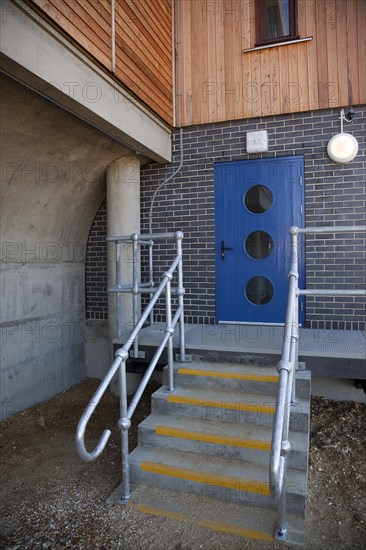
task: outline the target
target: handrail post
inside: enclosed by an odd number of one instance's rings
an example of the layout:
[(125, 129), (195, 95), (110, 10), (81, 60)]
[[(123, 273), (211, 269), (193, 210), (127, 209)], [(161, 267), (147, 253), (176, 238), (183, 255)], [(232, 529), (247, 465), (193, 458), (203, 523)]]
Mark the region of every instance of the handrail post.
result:
[(291, 396), (291, 403), (295, 403), (296, 399), (296, 373), (298, 369), (298, 352), (299, 330), (299, 299), (298, 295), (299, 281), (299, 275), (298, 232), (298, 228), (293, 227), (291, 233), (292, 255), (292, 262), (291, 270), (296, 274), (295, 281), (295, 290), (293, 310), (292, 333), (292, 345), (294, 349), (291, 352), (290, 360), (293, 365), (292, 381)]
[(283, 472), (283, 489), (279, 500), (278, 509), (278, 517), (276, 525), (276, 540), (286, 540), (287, 538), (288, 526), (286, 512), (286, 497), (287, 475), (287, 456), (283, 457), (283, 466), (282, 464)]
[(280, 465), (280, 472), (279, 476), (281, 481), (281, 492), (279, 496), (278, 507), (278, 516), (276, 526), (276, 539), (285, 541), (287, 537), (288, 526), (287, 517), (287, 456), (291, 448), (289, 440), (289, 427), (292, 386), (292, 382), (294, 375), (294, 366), (290, 361), (284, 364), (281, 360), (277, 368), (287, 370), (287, 384), (285, 388), (285, 398), (283, 412), (282, 435), (281, 442)]
[(184, 298), (185, 290), (183, 286), (183, 275), (182, 252), (182, 245), (183, 233), (179, 231), (175, 233), (177, 245), (177, 254), (180, 258), (178, 266), (178, 286), (177, 290), (178, 300), (178, 304), (182, 309), (182, 310), (179, 322), (179, 330), (180, 352), (180, 362), (186, 362), (185, 345), (185, 338), (184, 315)]
[(172, 326), (171, 298), (171, 281), (172, 277), (170, 274), (166, 286), (166, 327), (165, 332), (170, 334), (167, 344), (168, 368), (168, 391), (174, 391), (174, 374), (173, 367), (174, 369), (173, 360), (174, 356), (173, 345), (173, 337), (174, 329)]
[(299, 338), (298, 323), (298, 296), (296, 295), (294, 299), (294, 306), (293, 329), (292, 342), (291, 355), (290, 360), (293, 366), (291, 390), (291, 396), (290, 401), (292, 404), (296, 402), (296, 373), (298, 369), (298, 342)]
[[(116, 333), (115, 338), (121, 338), (122, 334), (121, 317), (122, 312), (121, 303), (121, 299), (122, 297), (120, 293), (116, 293), (116, 312), (115, 327)], [(115, 244), (116, 268), (116, 286), (118, 287), (122, 285), (121, 262), (121, 243), (117, 241)]]
[(128, 433), (131, 423), (127, 413), (128, 409), (127, 394), (126, 362), (128, 357), (128, 353), (122, 348), (115, 353), (122, 358), (122, 361), (119, 370), (120, 415), (120, 418), (118, 422), (118, 426), (121, 432), (121, 450), (122, 472), (122, 495), (120, 501), (123, 504), (127, 502), (131, 496), (129, 462), (129, 448)]
[[(131, 235), (133, 254), (133, 284), (132, 288), (133, 302), (133, 326), (136, 326), (137, 321), (139, 316), (138, 307), (139, 283), (139, 264), (138, 260), (139, 242), (138, 244), (139, 234), (135, 233)], [(135, 358), (138, 358), (139, 352), (139, 337), (137, 333), (134, 343), (134, 349), (133, 353)]]
[[(153, 251), (154, 241), (150, 239), (149, 250), (149, 280), (151, 287), (154, 287), (154, 279), (153, 258)], [(154, 309), (153, 307), (150, 313), (150, 325), (152, 326), (154, 323)]]

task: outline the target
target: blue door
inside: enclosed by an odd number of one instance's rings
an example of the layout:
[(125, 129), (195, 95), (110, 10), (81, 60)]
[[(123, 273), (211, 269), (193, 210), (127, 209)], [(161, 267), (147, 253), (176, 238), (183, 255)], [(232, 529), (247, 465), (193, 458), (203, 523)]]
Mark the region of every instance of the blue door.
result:
[[(288, 273), (290, 265), (290, 236), (288, 232), (290, 226), (295, 225), (303, 228), (304, 214), (303, 203), (304, 189), (303, 156), (292, 156), (233, 162), (215, 163), (216, 256), (216, 310), (217, 322), (226, 321), (256, 323), (284, 323), (285, 319), (288, 284)], [(300, 276), (299, 285), (304, 285), (304, 256), (300, 241)], [(304, 304), (300, 303), (299, 323), (304, 323)]]

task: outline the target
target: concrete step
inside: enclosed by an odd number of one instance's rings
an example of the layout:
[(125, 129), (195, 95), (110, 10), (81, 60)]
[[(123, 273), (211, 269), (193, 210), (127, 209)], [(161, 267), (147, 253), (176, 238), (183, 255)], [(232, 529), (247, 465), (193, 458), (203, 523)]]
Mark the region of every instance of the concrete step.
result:
[[(203, 420), (236, 423), (248, 423), (272, 426), (275, 411), (276, 397), (261, 394), (236, 391), (182, 387), (176, 386), (173, 392), (168, 392), (167, 387), (163, 386), (152, 395), (152, 411), (164, 414), (170, 414), (181, 416), (199, 417)], [(310, 404), (308, 400), (298, 399), (295, 404), (291, 407), (290, 428), (300, 432), (309, 430)]]
[[(267, 395), (276, 395), (278, 384), (278, 373), (274, 367), (264, 367), (251, 365), (227, 363), (214, 363), (197, 361), (190, 363), (174, 363), (174, 371), (176, 384), (180, 386), (192, 386), (206, 388), (220, 388), (237, 391), (241, 389), (251, 393), (257, 393)], [(308, 399), (310, 392), (310, 373), (306, 371), (298, 371), (296, 378), (296, 393), (299, 398)], [(167, 384), (167, 366), (164, 370), (164, 383)]]
[[(147, 514), (180, 519), (200, 525), (245, 537), (266, 541), (273, 540), (277, 508), (269, 489), (269, 456), (278, 385), (278, 374), (274, 368), (236, 363), (213, 363), (197, 361), (189, 364), (175, 363), (175, 390), (169, 393), (165, 385), (152, 395), (152, 414), (139, 425), (139, 446), (130, 454), (131, 480), (135, 486), (144, 486), (144, 491), (179, 492), (179, 496), (159, 499), (155, 496), (138, 505)], [(306, 497), (310, 408), (310, 373), (299, 370), (296, 383), (297, 401), (291, 406), (290, 429), (291, 451), (289, 455), (286, 487), (289, 518), (289, 533), (287, 544), (303, 547), (305, 501)], [(207, 516), (206, 503), (215, 516), (211, 519)], [(187, 508), (181, 507), (184, 502), (190, 502)], [(195, 511), (194, 498), (198, 503)]]
[[(157, 447), (206, 454), (268, 465), (272, 433), (272, 426), (263, 426), (252, 423), (233, 424), (183, 416), (166, 415), (153, 413), (139, 425), (139, 445), (144, 446)], [(289, 468), (306, 471), (308, 460), (308, 438), (306, 432), (296, 432), (292, 431), (290, 435), (291, 449), (288, 459)]]
[[(273, 542), (276, 520), (276, 511), (259, 509), (228, 502), (222, 502), (209, 498), (202, 499), (201, 495), (179, 493), (165, 489), (148, 487), (144, 485), (140, 485), (133, 491), (131, 499), (127, 505), (127, 509), (135, 509), (151, 518), (156, 517), (159, 522), (161, 518), (176, 522), (181, 522), (196, 526), (219, 533), (226, 533), (238, 538), (230, 539), (235, 548), (244, 548), (245, 540), (257, 540), (267, 542)], [(304, 541), (304, 518), (288, 514), (288, 535), (287, 544), (293, 547), (303, 547)], [(113, 505), (120, 497), (122, 488), (118, 487), (107, 502)]]
[[(223, 503), (232, 502), (242, 505), (248, 505), (258, 508), (275, 509), (276, 506), (270, 493), (268, 478), (268, 466), (232, 459), (166, 449), (145, 447), (137, 447), (130, 455), (130, 472), (132, 482), (165, 489), (182, 491), (197, 494), (204, 498), (213, 498)], [(306, 474), (289, 469), (287, 477), (287, 497), (291, 512), (296, 515), (303, 515), (305, 507), (306, 483)]]

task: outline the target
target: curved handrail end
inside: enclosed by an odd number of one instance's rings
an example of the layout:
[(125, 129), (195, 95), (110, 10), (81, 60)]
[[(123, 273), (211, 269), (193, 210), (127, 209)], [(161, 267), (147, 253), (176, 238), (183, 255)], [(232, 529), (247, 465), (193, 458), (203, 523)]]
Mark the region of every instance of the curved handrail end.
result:
[(90, 462), (98, 458), (103, 451), (108, 441), (111, 434), (111, 431), (107, 429), (103, 431), (103, 432), (94, 450), (90, 452), (86, 450), (84, 438), (85, 438), (85, 432), (86, 424), (82, 419), (79, 423), (76, 433), (76, 446), (77, 452), (80, 458), (86, 462)]

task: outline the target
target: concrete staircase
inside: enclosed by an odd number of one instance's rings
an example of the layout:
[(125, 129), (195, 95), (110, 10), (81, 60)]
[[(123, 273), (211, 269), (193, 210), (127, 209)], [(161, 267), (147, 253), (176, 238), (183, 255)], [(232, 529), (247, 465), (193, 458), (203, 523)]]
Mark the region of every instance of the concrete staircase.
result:
[[(185, 364), (175, 363), (175, 391), (169, 394), (165, 385), (152, 395), (152, 414), (139, 425), (139, 446), (130, 454), (131, 478), (133, 483), (155, 488), (155, 494), (143, 503), (147, 511), (169, 517), (173, 508), (178, 516), (191, 518), (195, 509), (195, 523), (211, 525), (213, 529), (236, 533), (247, 538), (273, 540), (276, 517), (276, 508), (269, 491), (269, 456), (278, 377), (275, 369), (237, 364), (195, 362)], [(288, 463), (287, 496), (289, 519), (288, 545), (302, 546), (304, 538), (304, 519), (307, 488), (307, 474), (309, 439), (310, 397), (310, 372), (298, 371), (296, 384), (297, 400), (291, 411), (290, 432), (291, 450)], [(168, 505), (157, 492), (158, 490), (169, 491)], [(177, 491), (191, 494), (188, 500), (177, 495)], [(215, 514), (214, 521), (211, 514), (214, 508)]]

